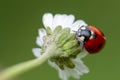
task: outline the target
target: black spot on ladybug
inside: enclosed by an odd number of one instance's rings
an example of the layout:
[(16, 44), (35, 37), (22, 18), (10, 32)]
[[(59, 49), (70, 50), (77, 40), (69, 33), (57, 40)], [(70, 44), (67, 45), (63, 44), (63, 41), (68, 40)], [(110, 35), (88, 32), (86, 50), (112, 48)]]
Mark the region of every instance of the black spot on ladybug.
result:
[(93, 51), (94, 49), (93, 48), (89, 48), (89, 51)]
[(98, 46), (98, 48), (101, 48), (103, 45), (101, 42)]

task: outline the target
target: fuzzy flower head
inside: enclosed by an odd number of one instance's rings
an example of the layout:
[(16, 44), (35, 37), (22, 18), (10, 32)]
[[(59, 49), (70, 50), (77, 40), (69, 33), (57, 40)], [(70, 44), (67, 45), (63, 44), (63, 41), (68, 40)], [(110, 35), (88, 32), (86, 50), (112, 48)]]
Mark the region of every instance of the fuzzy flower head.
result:
[(70, 76), (71, 77), (78, 79), (80, 78), (80, 76), (84, 74), (89, 72), (89, 70), (86, 66), (81, 59), (87, 55), (87, 53), (85, 52), (81, 52), (80, 45), (76, 39), (76, 31), (82, 26), (87, 26), (87, 25), (83, 20), (79, 20), (75, 21), (75, 17), (72, 15), (61, 14), (57, 14), (54, 16), (50, 13), (46, 13), (45, 15), (44, 13), (42, 20), (43, 20), (43, 24), (45, 28), (41, 29), (39, 29), (39, 36), (37, 38), (36, 43), (38, 44), (39, 48), (34, 48), (33, 51), (34, 55), (38, 58), (47, 51), (52, 56), (49, 56), (48, 63), (59, 72), (59, 77), (63, 80), (68, 80)]

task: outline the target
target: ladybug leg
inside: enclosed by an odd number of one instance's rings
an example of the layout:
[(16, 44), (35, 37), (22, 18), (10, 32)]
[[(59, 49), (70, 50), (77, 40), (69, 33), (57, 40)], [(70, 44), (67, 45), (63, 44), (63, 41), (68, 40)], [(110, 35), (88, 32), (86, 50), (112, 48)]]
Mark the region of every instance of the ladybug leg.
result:
[(80, 48), (83, 52), (85, 42), (84, 39), (86, 38), (83, 36), (79, 36), (81, 37), (77, 37), (78, 42), (79, 40), (80, 46)]
[(83, 51), (84, 49), (84, 42), (80, 42), (80, 50)]

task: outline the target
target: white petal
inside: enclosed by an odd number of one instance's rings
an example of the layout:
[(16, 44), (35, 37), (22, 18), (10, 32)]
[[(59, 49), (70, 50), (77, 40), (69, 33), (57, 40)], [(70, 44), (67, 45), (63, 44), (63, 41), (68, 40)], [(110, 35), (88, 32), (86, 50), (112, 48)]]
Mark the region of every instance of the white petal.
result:
[(32, 51), (35, 57), (39, 58), (41, 55), (41, 49), (39, 48), (33, 48)]
[(56, 14), (53, 19), (53, 23), (52, 26), (53, 24), (53, 29), (55, 29), (55, 27), (60, 26), (62, 22), (63, 17), (62, 19), (63, 16), (61, 14)]
[(59, 67), (53, 62), (52, 63), (49, 59), (48, 62), (49, 65), (57, 70), (58, 70)]
[(63, 80), (68, 80), (69, 76), (68, 78), (67, 73), (63, 70), (59, 69), (59, 77)]
[(43, 25), (46, 27), (44, 28), (50, 27), (52, 29), (53, 17), (54, 16), (50, 13), (45, 13), (47, 14), (44, 14), (42, 19), (43, 23)]
[(39, 29), (39, 36), (42, 38), (47, 35), (46, 31), (44, 30), (46, 29)]
[(69, 76), (70, 78), (70, 76), (75, 78), (78, 79), (80, 78), (80, 75), (77, 73), (79, 72), (77, 72), (73, 69), (67, 68), (66, 66), (65, 70), (68, 71)]
[(69, 16), (65, 16), (63, 20), (62, 27), (63, 25), (63, 28), (67, 27), (71, 27), (72, 23), (73, 24), (75, 17), (72, 15), (67, 15)]
[(84, 73), (88, 73), (89, 71), (88, 67), (80, 60), (76, 60), (74, 59), (73, 61), (75, 65), (75, 69), (80, 72), (81, 72), (80, 74), (80, 76), (82, 72), (83, 75)]
[(88, 54), (89, 53), (85, 51), (83, 52), (82, 52), (78, 54), (76, 59), (81, 59), (87, 56)]
[(71, 28), (71, 32), (75, 32), (76, 31), (82, 26), (87, 26), (87, 24), (82, 20), (78, 20), (74, 22)]
[(58, 70), (59, 74), (59, 77), (63, 80), (68, 80), (68, 75), (65, 71), (60, 69), (58, 65), (56, 65), (53, 61), (52, 63), (49, 59), (48, 61), (49, 65), (57, 70)]
[(41, 37), (37, 37), (36, 44), (37, 42), (37, 45), (41, 47), (42, 45), (43, 47), (43, 43), (44, 43), (42, 38)]

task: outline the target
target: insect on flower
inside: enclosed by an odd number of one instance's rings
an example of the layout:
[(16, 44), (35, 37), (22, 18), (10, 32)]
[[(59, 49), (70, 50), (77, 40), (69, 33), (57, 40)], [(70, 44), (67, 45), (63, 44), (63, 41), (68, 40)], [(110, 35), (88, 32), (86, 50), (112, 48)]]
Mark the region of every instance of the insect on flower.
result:
[(76, 33), (76, 37), (77, 39), (80, 43), (80, 47), (82, 50), (84, 46), (85, 48), (89, 53), (93, 54), (98, 52), (104, 47), (106, 38), (105, 37), (102, 31), (99, 29), (93, 26), (84, 26), (80, 27)]
[[(59, 14), (55, 14), (54, 16), (50, 13), (46, 13), (45, 15), (44, 13), (42, 20), (43, 20), (43, 24), (45, 28), (39, 29), (39, 35), (37, 38), (36, 43), (38, 44), (39, 48), (33, 48), (33, 52), (36, 57), (39, 58), (45, 53), (51, 54), (53, 56), (49, 56), (48, 62), (50, 65), (51, 66), (57, 70), (58, 70), (59, 76), (61, 79), (62, 80), (67, 80), (71, 77), (78, 79), (84, 74), (89, 72), (89, 70), (82, 60), (88, 53), (86, 51), (82, 52), (81, 51), (84, 47), (89, 53), (93, 53), (97, 52), (101, 50), (105, 43), (105, 38), (102, 32), (98, 29), (92, 26), (88, 26), (83, 20), (76, 20), (75, 22), (75, 19), (74, 15)], [(77, 43), (80, 42), (80, 45)], [(100, 48), (96, 48), (96, 46), (98, 47)], [(93, 50), (90, 49), (92, 48)], [(81, 49), (80, 48), (81, 46)]]
[(56, 14), (53, 16), (54, 15), (50, 13), (46, 13), (45, 15), (44, 13), (42, 20), (43, 20), (43, 24), (45, 28), (39, 29), (39, 36), (37, 38), (36, 43), (38, 44), (39, 48), (33, 48), (33, 52), (36, 57), (39, 58), (44, 54), (44, 52), (48, 51), (49, 54), (56, 55), (54, 56), (49, 58), (48, 61), (48, 62), (50, 65), (51, 66), (57, 70), (58, 70), (59, 76), (61, 79), (62, 80), (67, 80), (71, 77), (78, 79), (84, 74), (89, 72), (89, 70), (87, 66), (86, 66), (82, 60), (88, 53), (84, 52), (81, 52), (78, 42), (75, 35), (77, 34), (75, 33), (82, 25), (87, 26), (87, 24), (82, 20), (76, 20), (75, 22), (75, 18), (74, 15), (60, 14)]

